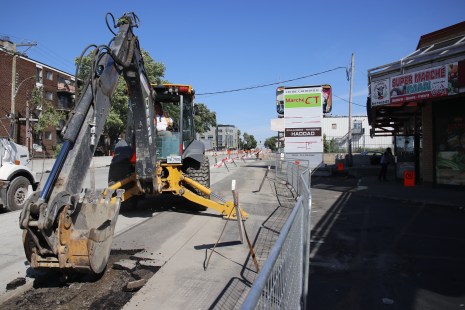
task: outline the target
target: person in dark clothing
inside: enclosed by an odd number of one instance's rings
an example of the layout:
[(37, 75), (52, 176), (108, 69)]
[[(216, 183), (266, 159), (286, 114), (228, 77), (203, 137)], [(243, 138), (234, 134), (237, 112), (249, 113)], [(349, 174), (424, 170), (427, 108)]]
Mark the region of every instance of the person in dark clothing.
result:
[(386, 178), (388, 166), (392, 159), (392, 157), (393, 157), (391, 148), (388, 147), (383, 154), (380, 161), (381, 167), (380, 174), (379, 172), (378, 178), (381, 182), (381, 180), (386, 181)]

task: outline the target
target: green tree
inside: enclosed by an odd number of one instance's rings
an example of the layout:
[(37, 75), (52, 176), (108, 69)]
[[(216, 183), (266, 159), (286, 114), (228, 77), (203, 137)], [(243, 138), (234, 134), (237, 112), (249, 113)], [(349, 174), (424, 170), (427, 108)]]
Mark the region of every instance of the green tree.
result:
[(213, 112), (209, 110), (205, 104), (201, 103), (198, 103), (194, 104), (194, 121), (196, 132), (201, 134), (202, 133), (209, 131), (211, 127), (216, 127), (217, 123), (216, 122), (216, 112)]
[(38, 116), (38, 120), (34, 127), (34, 131), (38, 133), (43, 133), (47, 128), (52, 127), (57, 127), (61, 121), (65, 119), (65, 113), (57, 110), (53, 107), (52, 103), (44, 98), (43, 91), (43, 87), (35, 87), (32, 91), (30, 100), (33, 106), (33, 113)]
[(163, 63), (159, 62), (155, 62), (148, 52), (142, 49), (141, 48), (141, 52), (143, 57), (144, 63), (144, 67), (146, 71), (147, 75), (149, 79), (152, 84), (157, 84), (168, 83), (168, 81), (163, 79), (166, 69), (165, 65)]
[(244, 132), (243, 137), (243, 149), (249, 150), (252, 149), (256, 148), (257, 144), (257, 142), (254, 137), (253, 135), (249, 135), (248, 133)]
[(274, 137), (267, 138), (265, 141), (264, 146), (270, 149), (272, 150), (270, 151), (276, 151), (277, 149), (276, 142), (278, 137), (276, 136), (272, 136)]
[(329, 147), (330, 149), (329, 142), (327, 140), (326, 134), (323, 134), (323, 141), (324, 153), (329, 153)]

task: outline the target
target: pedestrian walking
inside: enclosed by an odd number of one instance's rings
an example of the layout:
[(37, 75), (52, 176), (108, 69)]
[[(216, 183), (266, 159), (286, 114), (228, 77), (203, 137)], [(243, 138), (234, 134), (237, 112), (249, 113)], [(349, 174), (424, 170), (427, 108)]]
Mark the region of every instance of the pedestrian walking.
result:
[(393, 157), (391, 148), (388, 147), (383, 154), (380, 160), (381, 168), (380, 172), (379, 173), (378, 178), (381, 182), (381, 180), (385, 181), (387, 180), (386, 175), (387, 175), (387, 171), (389, 164), (392, 160)]

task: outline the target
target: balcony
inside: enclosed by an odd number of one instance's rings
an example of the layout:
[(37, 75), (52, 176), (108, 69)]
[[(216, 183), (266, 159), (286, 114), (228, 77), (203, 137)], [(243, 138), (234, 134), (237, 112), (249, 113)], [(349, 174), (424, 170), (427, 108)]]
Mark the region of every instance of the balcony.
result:
[(58, 94), (58, 99), (56, 109), (60, 111), (68, 112), (72, 110), (73, 108), (73, 101), (70, 93), (66, 94), (67, 93), (60, 93), (62, 94)]
[(73, 94), (75, 93), (75, 89), (74, 84), (62, 83), (61, 82), (57, 84), (57, 92), (63, 92)]

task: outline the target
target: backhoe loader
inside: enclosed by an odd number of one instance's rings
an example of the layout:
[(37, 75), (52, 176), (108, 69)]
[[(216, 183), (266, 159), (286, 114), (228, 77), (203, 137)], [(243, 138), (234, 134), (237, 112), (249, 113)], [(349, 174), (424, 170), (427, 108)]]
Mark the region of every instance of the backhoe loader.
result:
[[(31, 193), (22, 210), (19, 224), (23, 232), (23, 244), (26, 257), (33, 269), (57, 269), (64, 272), (82, 272), (98, 275), (105, 270), (109, 258), (114, 230), (120, 209), (126, 204), (133, 204), (141, 197), (149, 197), (156, 204), (156, 196), (163, 194), (179, 195), (190, 201), (194, 210), (214, 209), (225, 218), (236, 219), (236, 209), (232, 201), (217, 202), (211, 199), (209, 163), (202, 143), (195, 140), (195, 131), (193, 119), (195, 93), (191, 86), (179, 84), (152, 85), (147, 77), (138, 39), (133, 32), (139, 25), (139, 18), (133, 13), (126, 13), (115, 22), (113, 15), (107, 13), (107, 26), (114, 35), (109, 46), (105, 45), (96, 46), (91, 73), (83, 87), (71, 116), (63, 131), (63, 145), (46, 182), (40, 190)], [(129, 97), (127, 127), (124, 140), (117, 144), (108, 177), (109, 187), (100, 192), (95, 192), (82, 188), (85, 177), (110, 110), (112, 96), (120, 75), (125, 78)], [(173, 115), (174, 123), (170, 131), (162, 134), (155, 125), (154, 108), (155, 103), (175, 105), (179, 115)], [(108, 15), (112, 18), (117, 34), (108, 24)], [(246, 211), (240, 211), (243, 219), (247, 218)]]

